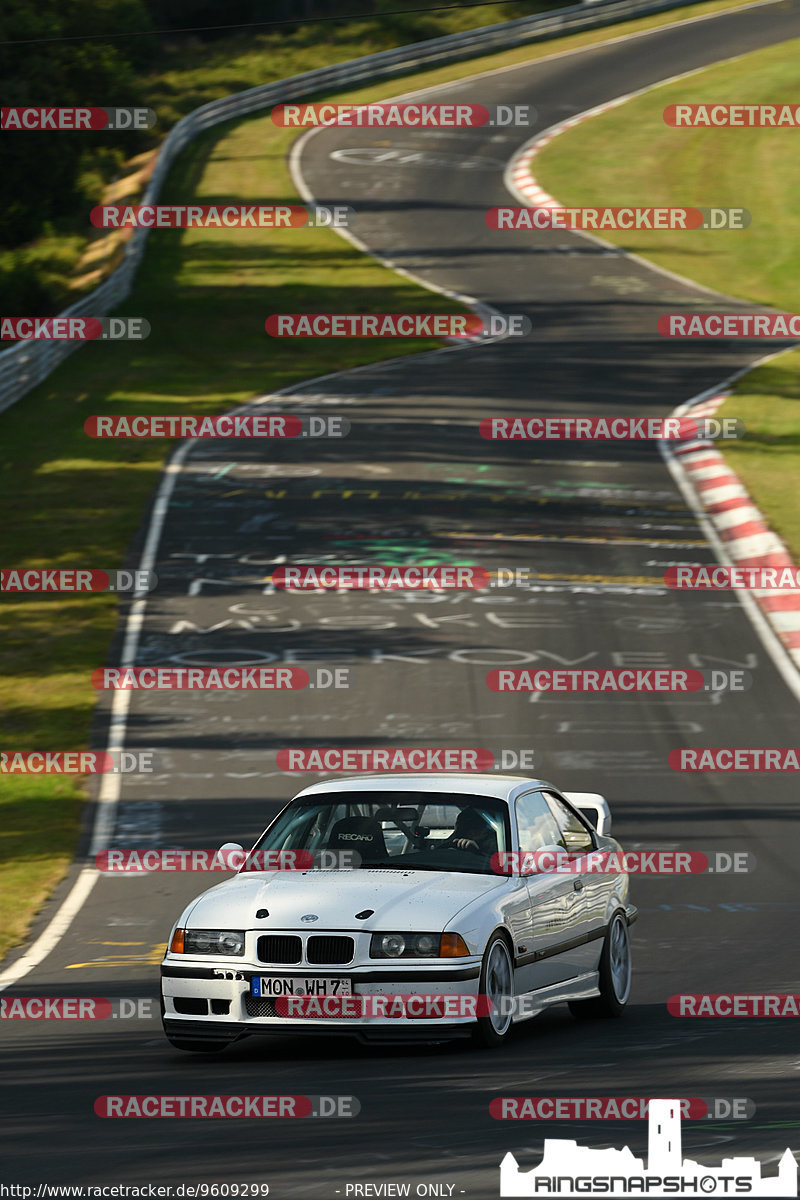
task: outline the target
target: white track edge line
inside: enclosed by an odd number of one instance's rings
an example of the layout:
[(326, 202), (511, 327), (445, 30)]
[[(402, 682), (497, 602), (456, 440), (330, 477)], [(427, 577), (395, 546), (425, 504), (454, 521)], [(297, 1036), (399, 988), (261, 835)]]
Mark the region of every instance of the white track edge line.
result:
[[(100, 873), (95, 867), (83, 867), (73, 886), (43, 931), (28, 949), (0, 973), (0, 991), (14, 984), (41, 963), (57, 945), (90, 894)], [(773, 5), (782, 0), (754, 0), (753, 3), (692, 17), (575, 48), (520, 63), (476, 73), (451, 82), (400, 94), (412, 96), (456, 86), (478, 79), (610, 45), (700, 21), (713, 19), (735, 12)], [(195, 441), (191, 440), (180, 445), (163, 470), (151, 516), (141, 562), (145, 563), (148, 550), (153, 560), (159, 544), (169, 498), (175, 486), (175, 477)], [(104, 775), (98, 797), (90, 853), (95, 856), (102, 849), (112, 829), (120, 792), (121, 776)], [(357, 247), (387, 267), (428, 289), (457, 299), (478, 311), (499, 312), (476, 300), (429, 283), (373, 254), (346, 230), (337, 230)], [(144, 618), (145, 595), (134, 598), (126, 623), (121, 666), (132, 665), (125, 657), (125, 651), (135, 655)], [(111, 710), (108, 746), (122, 747), (126, 733), (129, 702), (126, 692), (115, 693)], [(236, 412), (270, 399), (352, 371), (329, 373), (250, 400), (232, 410)], [(290, 172), (294, 180), (293, 155), (298, 143), (314, 132), (313, 128), (291, 145)], [(464, 348), (459, 345), (422, 353), (440, 354)], [(379, 363), (384, 366), (413, 357), (407, 355)], [(486, 339), (479, 345), (506, 339), (506, 334), (494, 339)], [(378, 364), (365, 364), (351, 370), (358, 371)], [(118, 695), (127, 699), (116, 704)]]

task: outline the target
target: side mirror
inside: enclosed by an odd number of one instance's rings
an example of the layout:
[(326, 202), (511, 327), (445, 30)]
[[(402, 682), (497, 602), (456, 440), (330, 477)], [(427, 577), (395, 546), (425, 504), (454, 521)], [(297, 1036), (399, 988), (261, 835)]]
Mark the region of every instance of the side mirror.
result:
[(245, 854), (244, 849), (239, 843), (227, 842), (220, 847), (218, 853), (225, 863), (227, 868), (234, 872), (238, 872), (241, 868), (245, 860)]
[(581, 792), (564, 792), (563, 796), (585, 815), (600, 836), (609, 836), (612, 822), (610, 809), (607, 802), (603, 796), (597, 793)]

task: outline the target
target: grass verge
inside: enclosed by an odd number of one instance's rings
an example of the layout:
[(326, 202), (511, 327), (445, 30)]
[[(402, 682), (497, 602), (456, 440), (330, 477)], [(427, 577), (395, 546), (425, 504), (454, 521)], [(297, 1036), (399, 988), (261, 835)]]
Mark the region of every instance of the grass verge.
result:
[[(330, 371), (431, 348), (432, 342), (391, 343), (308, 340), (300, 356), (291, 342), (267, 341), (262, 320), (269, 311), (449, 311), (454, 304), (379, 266), (332, 233), (321, 230), (198, 230), (152, 233), (134, 293), (119, 315), (146, 316), (154, 330), (146, 343), (92, 343), (72, 356), (46, 381), (0, 417), (0, 495), (10, 518), (0, 537), (3, 564), (27, 567), (120, 564), (158, 478), (166, 452), (165, 443), (97, 442), (83, 436), (83, 421), (92, 413), (218, 413), (252, 397)], [(86, 747), (95, 695), (88, 681), (91, 669), (104, 662), (117, 618), (113, 596), (29, 596), (18, 600), (5, 594), (0, 602), (0, 704), (4, 708), (5, 749), (71, 750)], [(84, 787), (77, 777), (0, 778), (0, 955), (23, 940), (36, 911), (64, 873), (75, 852)], [(285, 159), (294, 135), (261, 116), (210, 131), (184, 151), (161, 198), (165, 202), (274, 202), (295, 198)], [(304, 59), (267, 62), (252, 48), (235, 61), (191, 64), (163, 83), (187, 107), (227, 92), (334, 60), (325, 43)], [(343, 93), (342, 100), (367, 101), (603, 41), (619, 33), (613, 26)], [(741, 5), (717, 1), (624, 24), (624, 33)], [(342, 42), (334, 57), (353, 57), (364, 49)]]
[[(646, 93), (559, 136), (535, 159), (534, 170), (539, 183), (563, 203), (573, 205), (659, 204), (745, 207), (752, 215), (752, 226), (742, 231), (609, 232), (605, 239), (720, 292), (797, 313), (800, 269), (800, 166), (796, 146), (797, 131), (789, 128), (674, 129), (663, 124), (662, 110), (671, 103), (786, 103), (796, 80), (800, 39), (773, 46)], [(796, 561), (800, 559), (800, 352), (794, 350), (743, 376), (719, 414), (740, 417), (746, 425), (747, 437), (725, 446), (723, 452), (776, 532), (785, 540)]]
[[(203, 104), (235, 92), (389, 48), (513, 19), (562, 5), (560, 0), (527, 0), (523, 3), (510, 2), (496, 7), (411, 14), (393, 19), (301, 26), (288, 32), (232, 35), (211, 43), (189, 38), (167, 39), (161, 48), (159, 66), (140, 81), (147, 103), (159, 116), (153, 133), (162, 137), (184, 115)], [(93, 269), (85, 269), (85, 255), (93, 256), (97, 238), (67, 216), (44, 237), (29, 245), (0, 251), (0, 295), (15, 295), (18, 315), (47, 315), (74, 301), (99, 282)], [(693, 16), (744, 6), (751, 0), (710, 0), (688, 8), (632, 21), (622, 26), (595, 30), (494, 55), (486, 66), (499, 67), (532, 60), (563, 48), (590, 45), (616, 35), (617, 28), (627, 33), (656, 27)], [(120, 165), (118, 154), (98, 155), (91, 174), (96, 187), (95, 203), (113, 202), (102, 194), (113, 182), (115, 165), (124, 174), (132, 164)], [(460, 78), (474, 70), (469, 61), (430, 74), (431, 83)], [(405, 79), (397, 75), (399, 92)], [(117, 264), (109, 258), (106, 269)], [(408, 77), (410, 88), (417, 77)]]

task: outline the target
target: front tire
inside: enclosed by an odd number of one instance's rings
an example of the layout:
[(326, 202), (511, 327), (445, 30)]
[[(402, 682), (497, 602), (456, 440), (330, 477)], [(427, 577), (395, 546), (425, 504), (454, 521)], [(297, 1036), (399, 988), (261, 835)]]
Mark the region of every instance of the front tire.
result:
[(494, 1048), (504, 1043), (509, 1035), (512, 1023), (514, 994), (514, 978), (512, 957), (506, 939), (497, 932), (490, 939), (483, 957), (479, 983), (480, 996), (488, 996), (493, 1002), (493, 1011), (488, 1015), (478, 1017), (475, 1033), (476, 1041), (485, 1048)]
[(622, 1016), (629, 997), (631, 984), (631, 959), (630, 940), (626, 915), (621, 911), (616, 911), (607, 931), (599, 966), (599, 979), (600, 995), (589, 999), (569, 1002), (569, 1009), (577, 1019), (618, 1017)]

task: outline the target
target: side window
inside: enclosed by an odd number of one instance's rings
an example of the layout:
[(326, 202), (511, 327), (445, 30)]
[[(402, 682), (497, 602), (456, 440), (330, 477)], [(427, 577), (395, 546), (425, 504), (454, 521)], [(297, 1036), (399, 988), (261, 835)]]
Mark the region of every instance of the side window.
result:
[(532, 792), (519, 797), (516, 802), (516, 813), (521, 851), (537, 851), (547, 846), (566, 846), (564, 838), (541, 792)]
[(551, 812), (558, 823), (564, 843), (569, 853), (578, 854), (591, 851), (593, 847), (592, 834), (580, 819), (562, 800), (551, 793), (543, 793)]

